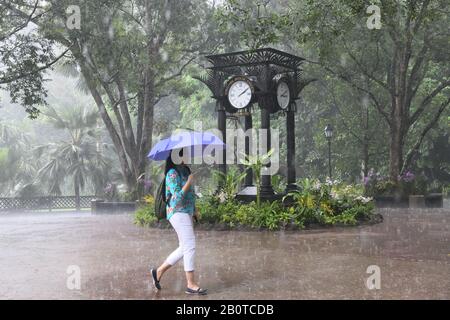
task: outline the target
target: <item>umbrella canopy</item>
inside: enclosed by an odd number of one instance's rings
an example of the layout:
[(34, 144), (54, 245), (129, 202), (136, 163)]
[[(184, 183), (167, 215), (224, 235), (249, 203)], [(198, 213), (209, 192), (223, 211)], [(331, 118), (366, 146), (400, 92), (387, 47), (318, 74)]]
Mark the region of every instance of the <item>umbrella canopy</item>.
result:
[(213, 134), (209, 132), (185, 131), (171, 135), (169, 138), (164, 139), (160, 141), (154, 146), (150, 152), (147, 157), (153, 160), (166, 160), (172, 150), (174, 150), (189, 147), (201, 146), (202, 149), (207, 146), (212, 146), (219, 149), (225, 148), (225, 144), (220, 138)]

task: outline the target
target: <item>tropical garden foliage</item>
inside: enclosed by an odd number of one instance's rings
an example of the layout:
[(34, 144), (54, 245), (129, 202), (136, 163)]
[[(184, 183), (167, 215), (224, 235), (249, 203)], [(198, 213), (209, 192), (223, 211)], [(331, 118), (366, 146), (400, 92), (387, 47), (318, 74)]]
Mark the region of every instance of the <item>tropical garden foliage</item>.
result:
[[(399, 190), (403, 193), (436, 192), (447, 190), (450, 184), (449, 103), (449, 2), (439, 0), (407, 1), (392, 0), (371, 2), (381, 9), (381, 29), (368, 29), (367, 2), (350, 0), (326, 1), (294, 0), (279, 1), (259, 0), (192, 1), (140, 0), (57, 0), (51, 1), (8, 0), (0, 2), (0, 110), (0, 188), (4, 196), (34, 195), (56, 193), (66, 194), (91, 193), (118, 199), (133, 200), (152, 192), (161, 178), (161, 166), (146, 161), (146, 154), (154, 142), (177, 128), (193, 128), (200, 119), (205, 130), (216, 126), (215, 104), (207, 88), (194, 78), (204, 71), (204, 55), (270, 46), (304, 57), (303, 74), (307, 84), (297, 102), (296, 125), (296, 167), (299, 178), (315, 177), (325, 182), (327, 174), (327, 142), (323, 134), (324, 125), (331, 123), (335, 129), (332, 145), (333, 176), (349, 184), (365, 183), (367, 196), (386, 194)], [(96, 125), (82, 128), (83, 137), (70, 136), (74, 130), (52, 125), (46, 113), (52, 108), (61, 113), (60, 106), (67, 109), (94, 110), (99, 118)], [(80, 6), (80, 28), (67, 28), (71, 15), (67, 8), (73, 5)], [(276, 114), (270, 124), (280, 130), (280, 140), (285, 138), (285, 117)], [(213, 189), (217, 181), (205, 173), (198, 178), (201, 185)], [(271, 179), (282, 192), (285, 167), (281, 162), (280, 174)], [(44, 188), (36, 188), (40, 176), (50, 181)], [(280, 145), (280, 159), (286, 159), (286, 145)], [(253, 120), (256, 129), (260, 123), (257, 112)], [(23, 109), (35, 122), (23, 119)], [(240, 118), (228, 126), (243, 126)], [(414, 173), (414, 182), (409, 181), (408, 173)], [(102, 169), (107, 158), (110, 162), (106, 170)], [(54, 98), (65, 96), (65, 104)], [(96, 144), (101, 144), (101, 160)], [(40, 145), (45, 152), (34, 152)]]
[[(269, 202), (265, 201), (260, 202), (242, 203), (232, 198), (226, 198), (226, 188), (205, 196), (197, 200), (197, 205), (201, 218), (199, 224), (222, 228), (266, 229), (270, 230), (289, 229), (300, 229), (313, 226), (346, 225), (355, 225), (361, 223), (375, 221), (380, 217), (374, 213), (374, 206), (372, 198), (363, 196), (364, 189), (361, 185), (357, 186), (329, 180), (323, 183), (316, 179), (305, 179), (298, 182), (300, 189), (287, 194), (282, 200)], [(156, 226), (158, 222), (153, 210), (154, 199), (150, 195), (135, 215), (135, 223), (144, 226)]]

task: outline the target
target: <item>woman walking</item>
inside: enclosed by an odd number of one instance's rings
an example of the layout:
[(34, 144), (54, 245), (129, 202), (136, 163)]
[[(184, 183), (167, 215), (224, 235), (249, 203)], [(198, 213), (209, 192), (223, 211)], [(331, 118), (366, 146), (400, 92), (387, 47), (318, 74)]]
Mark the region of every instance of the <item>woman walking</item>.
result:
[(188, 166), (183, 163), (175, 165), (170, 154), (166, 161), (165, 170), (165, 195), (167, 204), (166, 208), (167, 218), (175, 230), (177, 234), (179, 242), (179, 247), (169, 255), (163, 264), (156, 269), (152, 268), (151, 271), (154, 286), (159, 290), (161, 289), (160, 281), (165, 272), (178, 262), (182, 257), (184, 264), (184, 270), (186, 274), (187, 286), (185, 292), (191, 294), (203, 295), (207, 294), (207, 290), (199, 287), (195, 280), (194, 274), (195, 246), (195, 236), (193, 228), (193, 218), (198, 219), (199, 217), (198, 212), (195, 207), (195, 198), (193, 180), (194, 178)]

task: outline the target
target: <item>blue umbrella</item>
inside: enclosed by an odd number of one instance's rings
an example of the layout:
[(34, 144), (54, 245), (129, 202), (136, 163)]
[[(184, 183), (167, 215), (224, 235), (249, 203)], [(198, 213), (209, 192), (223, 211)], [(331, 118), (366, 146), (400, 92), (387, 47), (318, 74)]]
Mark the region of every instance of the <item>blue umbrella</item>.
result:
[(166, 160), (172, 150), (174, 150), (189, 147), (201, 146), (202, 149), (207, 146), (212, 146), (218, 149), (225, 148), (225, 144), (220, 138), (213, 134), (208, 132), (186, 131), (174, 134), (168, 138), (164, 139), (160, 141), (154, 146), (150, 152), (147, 157), (153, 160)]

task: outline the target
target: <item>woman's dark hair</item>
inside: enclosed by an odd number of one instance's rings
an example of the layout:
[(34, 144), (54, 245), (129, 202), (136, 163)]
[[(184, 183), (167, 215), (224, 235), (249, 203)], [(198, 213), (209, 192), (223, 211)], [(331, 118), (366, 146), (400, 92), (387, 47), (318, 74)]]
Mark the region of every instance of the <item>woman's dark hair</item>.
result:
[(166, 160), (164, 174), (166, 176), (169, 170), (176, 167), (175, 166), (175, 165), (172, 159), (171, 154), (171, 152)]

